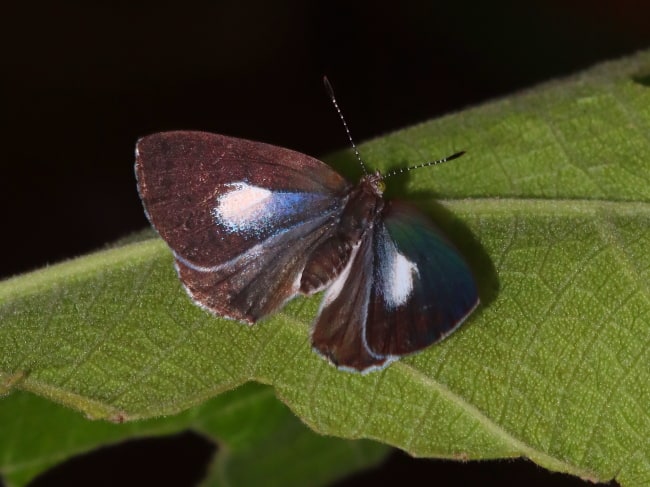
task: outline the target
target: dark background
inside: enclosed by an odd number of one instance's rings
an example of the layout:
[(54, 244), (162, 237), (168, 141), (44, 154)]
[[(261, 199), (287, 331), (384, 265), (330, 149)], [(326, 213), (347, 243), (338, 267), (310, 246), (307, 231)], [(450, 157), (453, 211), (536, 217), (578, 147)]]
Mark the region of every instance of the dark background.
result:
[[(147, 225), (135, 188), (132, 165), (135, 140), (142, 135), (168, 129), (201, 129), (274, 143), (317, 156), (347, 146), (346, 137), (320, 82), (324, 73), (330, 77), (355, 138), (360, 141), (580, 70), (600, 61), (628, 54), (650, 45), (650, 3), (570, 0), (408, 2), (334, 1), (132, 1), (72, 3), (64, 2), (24, 2), (2, 7), (0, 24), (2, 144), (0, 202), (3, 208), (1, 278), (89, 252)], [(525, 461), (489, 462), (465, 464), (411, 459), (396, 453), (381, 471), (351, 478), (344, 485), (412, 483), (425, 478), (434, 485), (507, 485), (511, 482), (539, 485), (584, 485), (579, 479), (550, 474)], [(129, 458), (139, 458), (133, 467), (152, 475), (160, 474), (162, 443), (140, 443), (118, 463), (127, 467)], [(194, 460), (210, 449), (192, 434), (171, 438), (173, 464), (197, 446)], [(110, 449), (75, 463), (63, 476), (99, 468), (101, 478), (121, 470), (101, 464), (101, 456), (121, 455)], [(156, 466), (148, 466), (143, 456), (150, 450)], [(158, 485), (168, 485), (170, 474), (165, 472)]]

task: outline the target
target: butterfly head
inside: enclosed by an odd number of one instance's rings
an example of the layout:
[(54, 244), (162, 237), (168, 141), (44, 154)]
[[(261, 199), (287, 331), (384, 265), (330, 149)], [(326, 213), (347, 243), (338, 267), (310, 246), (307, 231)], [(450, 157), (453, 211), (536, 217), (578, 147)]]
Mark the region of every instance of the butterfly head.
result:
[(361, 182), (362, 186), (367, 188), (376, 196), (380, 198), (382, 197), (386, 187), (384, 180), (384, 176), (378, 171), (371, 174), (367, 174), (362, 177)]

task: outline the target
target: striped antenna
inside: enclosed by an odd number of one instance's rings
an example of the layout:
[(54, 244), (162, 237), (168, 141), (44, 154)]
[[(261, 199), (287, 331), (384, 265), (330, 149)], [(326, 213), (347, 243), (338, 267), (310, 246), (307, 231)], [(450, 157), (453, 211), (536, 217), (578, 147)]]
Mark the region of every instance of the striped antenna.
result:
[(383, 175), (382, 179), (385, 179), (389, 177), (416, 169), (440, 164), (460, 157), (465, 154), (465, 151), (460, 151), (444, 158), (437, 160), (431, 161), (408, 167), (396, 169), (384, 175)]
[(327, 92), (342, 122), (349, 140), (352, 146), (354, 152), (360, 164), (364, 174), (368, 174), (366, 167), (354, 142), (351, 135), (350, 131), (341, 111), (335, 97), (333, 89), (326, 75), (323, 78), (324, 85)]

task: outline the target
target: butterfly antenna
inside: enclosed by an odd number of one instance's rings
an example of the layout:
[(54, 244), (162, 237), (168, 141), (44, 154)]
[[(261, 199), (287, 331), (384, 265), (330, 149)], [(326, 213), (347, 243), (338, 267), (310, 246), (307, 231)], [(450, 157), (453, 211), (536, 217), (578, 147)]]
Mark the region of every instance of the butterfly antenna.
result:
[(323, 81), (328, 94), (342, 122), (349, 140), (352, 146), (354, 152), (360, 164), (364, 174), (368, 174), (367, 170), (358, 150), (352, 138), (350, 131), (341, 111), (335, 97), (333, 89), (327, 77), (328, 76), (324, 76)]
[(384, 175), (383, 179), (399, 174), (413, 170), (425, 167), (437, 165), (460, 157), (465, 154), (465, 151), (460, 151), (444, 158), (432, 161), (427, 162), (412, 166), (404, 168), (397, 169), (390, 172)]

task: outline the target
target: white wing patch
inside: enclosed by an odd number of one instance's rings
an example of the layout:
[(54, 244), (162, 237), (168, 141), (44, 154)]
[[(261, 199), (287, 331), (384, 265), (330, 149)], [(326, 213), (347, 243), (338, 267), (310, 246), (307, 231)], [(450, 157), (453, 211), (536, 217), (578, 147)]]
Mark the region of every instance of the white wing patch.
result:
[(388, 279), (385, 283), (385, 295), (387, 299), (387, 303), (392, 307), (397, 307), (405, 303), (413, 289), (413, 275), (418, 273), (417, 265), (410, 261), (395, 249), (393, 260), (389, 265), (391, 265)]
[(216, 223), (232, 233), (253, 234), (260, 235), (280, 232), (291, 226), (309, 219), (313, 219), (314, 215), (309, 212), (315, 208), (319, 208), (318, 214), (331, 210), (327, 206), (327, 202), (336, 202), (329, 194), (321, 193), (290, 191), (274, 191), (249, 184), (244, 181), (225, 184), (226, 189), (217, 196), (215, 205), (212, 210), (212, 215)]
[(213, 211), (214, 218), (231, 232), (242, 231), (249, 231), (260, 226), (267, 219), (271, 216), (272, 206), (272, 192), (266, 189), (250, 185), (244, 182), (237, 182), (226, 185), (233, 189), (224, 193), (217, 198), (217, 204)]
[(413, 290), (414, 284), (414, 277), (419, 274), (418, 268), (416, 264), (408, 259), (398, 250), (386, 229), (382, 229), (379, 243), (383, 257), (379, 262), (380, 268), (381, 290), (387, 305), (391, 308), (395, 308), (406, 303)]

